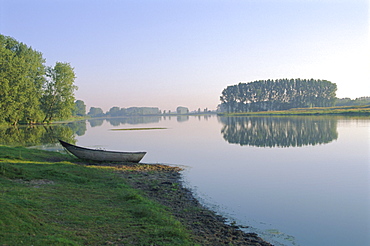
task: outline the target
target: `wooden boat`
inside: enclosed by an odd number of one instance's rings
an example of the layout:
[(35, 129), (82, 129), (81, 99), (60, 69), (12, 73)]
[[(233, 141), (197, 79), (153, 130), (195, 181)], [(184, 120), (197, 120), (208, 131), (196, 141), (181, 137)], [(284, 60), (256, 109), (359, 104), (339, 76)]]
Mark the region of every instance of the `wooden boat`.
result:
[(64, 148), (77, 157), (81, 159), (96, 161), (103, 162), (133, 162), (137, 163), (143, 158), (146, 153), (147, 152), (125, 152), (109, 151), (94, 149), (85, 148), (70, 144), (61, 140), (59, 140), (59, 141)]

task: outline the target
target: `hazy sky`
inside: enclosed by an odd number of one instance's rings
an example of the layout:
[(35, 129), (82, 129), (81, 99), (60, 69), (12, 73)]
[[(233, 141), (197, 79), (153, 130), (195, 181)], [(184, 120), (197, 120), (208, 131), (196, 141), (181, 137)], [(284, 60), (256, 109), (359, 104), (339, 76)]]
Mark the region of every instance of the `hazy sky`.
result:
[(114, 106), (124, 107), (137, 106), (156, 106), (163, 110), (174, 110), (178, 106), (187, 106), (191, 110), (202, 108), (216, 109), (222, 90), (228, 85), (258, 80), (288, 78), (324, 79), (338, 84), (337, 97), (353, 97), (370, 96), (370, 48), (369, 25), (369, 1), (365, 0), (145, 0), (106, 0), (102, 1), (84, 0), (0, 0), (0, 33), (14, 38), (43, 53), (47, 65), (54, 65), (57, 61), (68, 62), (74, 67), (77, 78), (75, 82), (79, 89), (76, 93), (76, 98), (85, 101), (88, 107), (101, 107), (105, 111)]

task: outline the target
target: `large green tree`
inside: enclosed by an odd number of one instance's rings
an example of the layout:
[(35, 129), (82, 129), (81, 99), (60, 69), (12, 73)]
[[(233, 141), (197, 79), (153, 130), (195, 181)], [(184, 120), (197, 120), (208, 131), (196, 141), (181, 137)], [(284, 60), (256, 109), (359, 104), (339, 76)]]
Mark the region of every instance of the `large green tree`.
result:
[(32, 123), (44, 121), (49, 121), (57, 117), (66, 117), (71, 116), (75, 106), (74, 101), (74, 91), (77, 87), (73, 85), (75, 77), (73, 69), (68, 63), (62, 63), (58, 62), (54, 67), (44, 67), (45, 61), (41, 53), (14, 39), (0, 34), (0, 123), (10, 123), (15, 125), (19, 122), (24, 123)]
[(47, 122), (51, 121), (55, 118), (61, 118), (71, 116), (75, 106), (74, 101), (75, 103), (74, 91), (78, 88), (74, 85), (75, 75), (74, 70), (69, 63), (57, 62), (54, 67), (47, 67), (46, 72), (46, 77), (47, 79), (44, 86), (44, 91), (41, 102), (42, 108), (45, 114), (43, 122)]
[(40, 99), (42, 95), (42, 91), (41, 89), (44, 82), (44, 60), (41, 53), (22, 43), (21, 43), (10, 37), (0, 35), (0, 117), (0, 121), (15, 124), (21, 121), (30, 123), (38, 121), (44, 116), (40, 108)]

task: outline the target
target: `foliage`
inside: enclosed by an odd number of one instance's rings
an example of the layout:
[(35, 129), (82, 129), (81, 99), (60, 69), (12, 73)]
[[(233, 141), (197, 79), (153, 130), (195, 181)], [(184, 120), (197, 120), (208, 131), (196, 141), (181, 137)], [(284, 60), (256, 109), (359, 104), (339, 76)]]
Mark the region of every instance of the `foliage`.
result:
[(228, 112), (249, 112), (260, 111), (283, 110), (300, 107), (319, 107), (332, 106), (335, 101), (335, 93), (337, 88), (336, 84), (323, 80), (280, 79), (281, 80), (264, 80), (247, 83), (240, 83), (236, 85), (229, 86), (223, 90), (220, 100), (222, 101), (221, 108)]
[(85, 103), (81, 100), (77, 100), (76, 102), (75, 100), (75, 107), (73, 111), (73, 115), (76, 116), (85, 116), (86, 114), (86, 107)]
[(47, 79), (44, 87), (43, 95), (41, 101), (42, 108), (45, 114), (45, 117), (43, 121), (51, 121), (56, 117), (61, 118), (71, 116), (75, 106), (74, 101), (75, 101), (74, 94), (74, 90), (78, 88), (73, 85), (75, 77), (75, 73), (69, 63), (65, 63), (57, 62), (54, 67), (47, 67), (46, 71), (46, 75)]
[(10, 37), (0, 35), (0, 123), (9, 123), (15, 125), (19, 123), (27, 123), (31, 124), (53, 119), (55, 117), (69, 117), (73, 108), (74, 97), (73, 92), (76, 88), (73, 84), (75, 76), (73, 70), (68, 63), (57, 63), (53, 68), (49, 67), (45, 68), (45, 60), (42, 56), (42, 53), (34, 50), (26, 45)]
[[(179, 106), (176, 110), (177, 114), (188, 114), (189, 113), (189, 109), (185, 107)], [(200, 110), (199, 108), (198, 113)]]
[(161, 111), (156, 107), (136, 107), (122, 108), (115, 106), (111, 108), (110, 109), (110, 110), (105, 113), (104, 113), (102, 109), (100, 108), (91, 107), (89, 113), (87, 114), (91, 117), (116, 117), (137, 116), (145, 116), (160, 115)]
[(21, 121), (24, 122), (34, 122), (40, 120), (43, 116), (39, 102), (42, 95), (42, 86), (44, 82), (44, 60), (41, 53), (36, 51), (22, 43), (18, 42), (13, 38), (0, 35), (0, 85), (1, 89), (0, 94), (0, 122), (7, 122), (12, 124), (16, 124)]
[(156, 115), (160, 114), (159, 109), (155, 107), (131, 107), (126, 109), (125, 108), (126, 114), (127, 116), (136, 115), (142, 116), (145, 115)]
[(100, 108), (95, 107), (91, 107), (88, 113), (88, 116), (93, 117), (103, 117), (105, 115), (102, 109)]
[(362, 105), (370, 105), (370, 97), (360, 97), (353, 100), (349, 98), (338, 98), (336, 101), (335, 105), (338, 106), (345, 106)]
[(106, 114), (106, 115), (110, 117), (114, 117), (121, 116), (125, 114), (125, 109), (121, 108), (123, 109), (121, 109), (118, 107), (115, 106), (111, 108)]
[(131, 116), (143, 116), (154, 115), (158, 115), (161, 113), (160, 112), (159, 108), (155, 107), (134, 107), (126, 108), (112, 107), (106, 114), (107, 117), (112, 117)]
[(52, 152), (22, 148), (13, 148), (1, 146), (0, 151), (0, 219), (0, 242), (5, 245), (192, 245), (189, 232), (161, 206), (147, 199), (136, 190), (128, 186), (124, 179), (120, 177), (111, 169), (94, 166), (89, 167), (72, 163), (68, 156)]

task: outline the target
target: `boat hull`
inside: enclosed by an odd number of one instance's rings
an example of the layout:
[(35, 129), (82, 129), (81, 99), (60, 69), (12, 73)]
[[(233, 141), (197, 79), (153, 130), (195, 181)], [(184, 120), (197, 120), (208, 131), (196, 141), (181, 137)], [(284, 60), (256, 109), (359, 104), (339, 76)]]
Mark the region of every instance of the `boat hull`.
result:
[(138, 163), (143, 158), (146, 153), (147, 152), (120, 152), (112, 151), (98, 150), (81, 147), (74, 145), (68, 143), (61, 140), (59, 140), (59, 141), (64, 148), (77, 157), (81, 159), (88, 160), (103, 162), (131, 162)]

